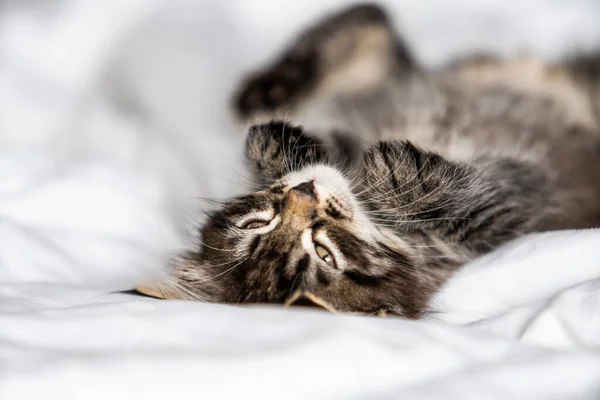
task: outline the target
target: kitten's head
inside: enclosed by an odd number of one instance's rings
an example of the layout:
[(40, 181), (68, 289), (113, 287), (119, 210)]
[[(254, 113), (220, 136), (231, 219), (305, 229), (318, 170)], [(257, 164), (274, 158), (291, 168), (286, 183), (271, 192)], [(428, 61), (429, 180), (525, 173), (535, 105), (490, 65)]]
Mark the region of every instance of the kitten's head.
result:
[[(252, 129), (248, 138), (247, 154), (250, 164), (260, 175), (265, 185), (264, 189), (243, 197), (234, 198), (210, 215), (200, 232), (201, 241), (197, 249), (181, 257), (163, 281), (141, 290), (163, 297), (230, 303), (285, 303), (304, 291), (320, 299), (332, 309), (345, 312), (374, 313), (382, 312), (415, 317), (421, 313), (429, 296), (448, 273), (443, 269), (424, 265), (421, 252), (415, 251), (419, 229), (413, 226), (414, 235), (404, 238), (398, 232), (384, 210), (378, 213), (372, 204), (385, 207), (385, 196), (391, 196), (384, 187), (385, 173), (377, 170), (378, 155), (366, 153), (366, 163), (361, 168), (370, 172), (344, 175), (343, 168), (333, 166), (331, 152), (321, 143), (304, 135), (300, 129), (274, 123)], [(419, 169), (411, 160), (407, 163), (406, 181), (413, 181)], [(423, 195), (416, 188), (408, 192), (406, 202)], [(379, 196), (379, 203), (373, 198), (369, 200), (368, 196)]]

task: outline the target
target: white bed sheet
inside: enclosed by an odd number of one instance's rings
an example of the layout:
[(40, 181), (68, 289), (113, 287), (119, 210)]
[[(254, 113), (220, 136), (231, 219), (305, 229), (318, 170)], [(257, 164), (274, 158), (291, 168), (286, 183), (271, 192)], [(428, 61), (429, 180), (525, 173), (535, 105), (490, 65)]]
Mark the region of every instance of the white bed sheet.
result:
[[(525, 237), (467, 266), (435, 297), (433, 317), (424, 321), (351, 317), (306, 310), (285, 310), (272, 307), (240, 307), (148, 299), (111, 292), (129, 287), (161, 267), (172, 251), (187, 246), (188, 222), (199, 214), (198, 196), (223, 197), (239, 191), (244, 182), (240, 153), (242, 129), (233, 123), (227, 109), (228, 96), (242, 73), (267, 59), (304, 24), (344, 1), (243, 1), (66, 0), (54, 2), (0, 2), (0, 398), (124, 398), (231, 397), (268, 398), (600, 398), (600, 230), (553, 232)], [(425, 64), (435, 66), (452, 55), (476, 48), (510, 53), (525, 47), (550, 57), (575, 49), (590, 49), (600, 45), (600, 8), (593, 0), (510, 2), (496, 0), (487, 2), (419, 1), (390, 2), (389, 6)]]

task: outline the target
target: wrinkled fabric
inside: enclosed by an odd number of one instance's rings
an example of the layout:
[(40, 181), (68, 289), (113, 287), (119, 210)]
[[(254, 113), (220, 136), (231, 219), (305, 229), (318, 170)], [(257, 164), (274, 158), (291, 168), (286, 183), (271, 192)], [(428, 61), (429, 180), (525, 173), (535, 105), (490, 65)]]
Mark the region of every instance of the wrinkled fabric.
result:
[[(600, 399), (600, 230), (554, 232), (525, 236), (466, 266), (447, 283), (433, 300), (431, 313), (423, 321), (338, 315), (312, 310), (259, 306), (246, 307), (158, 300), (119, 293), (165, 266), (174, 252), (190, 246), (203, 211), (209, 206), (202, 198), (223, 198), (246, 190), (248, 182), (242, 161), (243, 127), (236, 122), (229, 111), (229, 97), (243, 74), (269, 60), (307, 24), (345, 1), (277, 1), (109, 0), (0, 1), (0, 399), (238, 398), (501, 399), (537, 398)], [(506, 55), (529, 48), (549, 59), (576, 49), (584, 51), (600, 47), (600, 8), (594, 0), (508, 2), (495, 0), (484, 2), (438, 1), (388, 1), (388, 7), (422, 64), (435, 68), (454, 55), (477, 50)]]

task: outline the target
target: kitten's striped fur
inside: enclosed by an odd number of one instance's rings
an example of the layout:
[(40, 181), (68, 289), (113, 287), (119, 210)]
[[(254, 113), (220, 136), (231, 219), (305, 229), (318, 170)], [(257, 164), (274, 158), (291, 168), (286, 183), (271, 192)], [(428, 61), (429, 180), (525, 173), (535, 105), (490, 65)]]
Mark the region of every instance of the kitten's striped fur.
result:
[[(284, 303), (300, 289), (312, 293), (336, 310), (374, 314), (382, 312), (411, 317), (422, 316), (433, 293), (464, 263), (524, 233), (540, 230), (600, 226), (600, 57), (592, 56), (551, 66), (532, 59), (501, 61), (480, 57), (458, 62), (438, 73), (419, 70), (403, 42), (395, 35), (383, 10), (366, 4), (339, 13), (306, 32), (276, 63), (245, 81), (236, 97), (236, 110), (245, 120), (258, 122), (248, 131), (246, 153), (249, 165), (264, 189), (230, 201), (213, 213), (200, 231), (201, 244), (175, 263), (169, 277), (155, 292), (162, 291), (162, 297), (233, 303), (265, 302)], [(309, 130), (273, 120), (284, 116)]]

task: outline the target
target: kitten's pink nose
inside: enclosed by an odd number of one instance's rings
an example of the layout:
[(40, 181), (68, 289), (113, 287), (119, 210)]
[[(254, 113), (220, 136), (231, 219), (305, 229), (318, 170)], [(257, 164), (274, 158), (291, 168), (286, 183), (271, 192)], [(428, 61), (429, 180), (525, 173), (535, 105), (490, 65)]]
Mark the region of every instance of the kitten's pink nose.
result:
[(318, 199), (312, 180), (298, 185), (289, 190), (285, 203), (283, 215), (283, 220), (292, 223), (298, 227), (304, 226), (309, 220), (318, 204)]
[(316, 200), (317, 198), (316, 192), (315, 189), (314, 183), (311, 179), (311, 181), (304, 182), (292, 188), (291, 190), (298, 193), (302, 195), (306, 195)]

